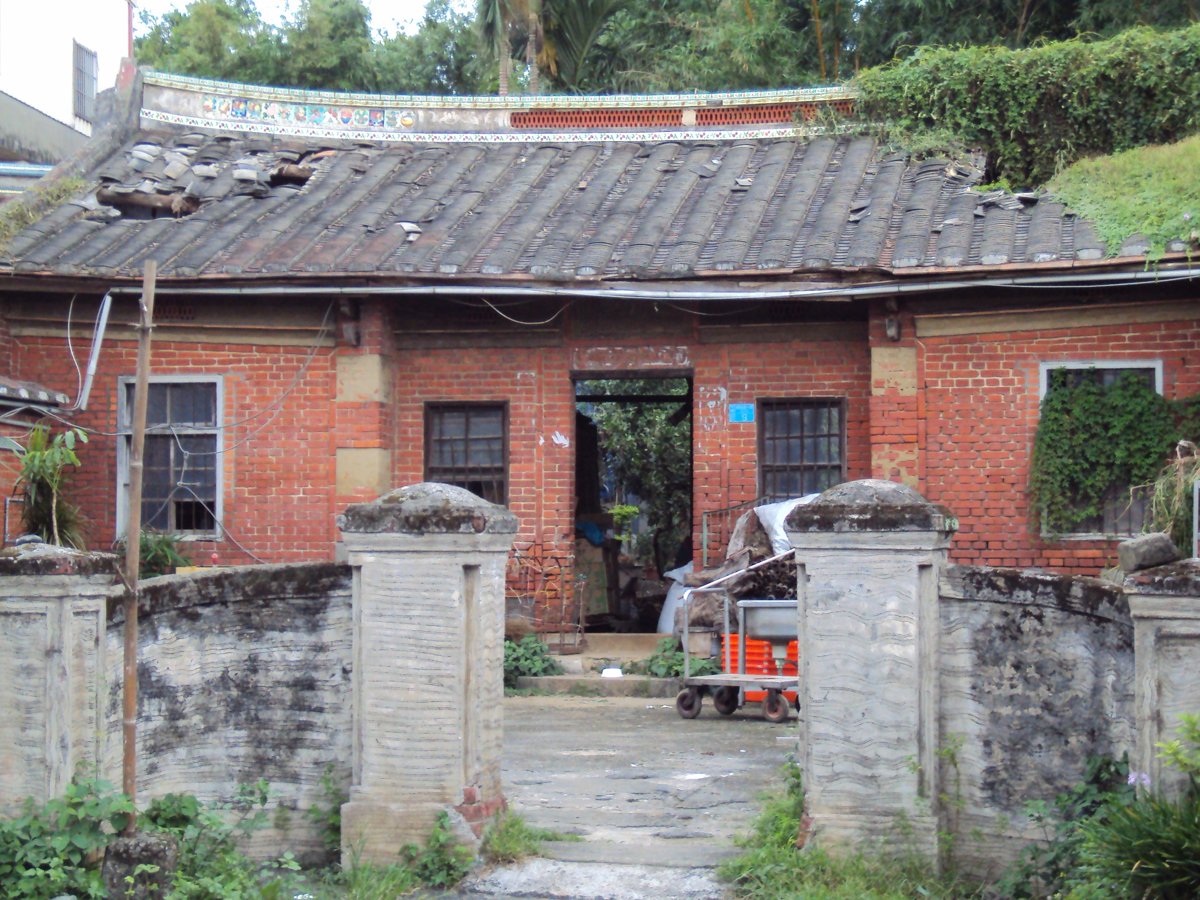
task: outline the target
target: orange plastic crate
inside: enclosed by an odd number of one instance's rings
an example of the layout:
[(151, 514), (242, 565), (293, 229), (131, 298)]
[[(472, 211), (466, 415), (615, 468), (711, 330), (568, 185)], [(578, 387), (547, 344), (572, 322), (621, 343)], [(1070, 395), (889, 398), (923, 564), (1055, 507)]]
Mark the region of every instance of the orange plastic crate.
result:
[[(751, 638), (746, 640), (745, 655), (746, 659), (745, 674), (762, 675), (774, 675), (778, 672), (769, 642)], [(721, 664), (726, 673), (734, 674), (738, 673), (739, 649), (739, 634), (724, 634), (722, 643)], [(795, 676), (798, 672), (798, 641), (791, 641), (788, 646), (782, 674)], [(749, 690), (745, 692), (746, 702), (760, 702), (766, 698), (766, 690)], [(797, 695), (795, 691), (785, 691), (784, 695), (793, 705)]]

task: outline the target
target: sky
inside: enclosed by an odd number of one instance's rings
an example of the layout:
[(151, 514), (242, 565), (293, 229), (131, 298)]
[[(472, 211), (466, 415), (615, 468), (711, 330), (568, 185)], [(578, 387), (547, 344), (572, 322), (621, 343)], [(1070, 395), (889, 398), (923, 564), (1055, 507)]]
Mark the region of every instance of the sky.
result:
[[(395, 33), (401, 29), (411, 32), (416, 30), (416, 25), (423, 16), (427, 0), (363, 0), (371, 13), (372, 29)], [(255, 5), (264, 21), (275, 26), (291, 14), (299, 4), (299, 0), (255, 0)], [(136, 35), (142, 31), (138, 14), (144, 10), (157, 17), (173, 9), (186, 7), (189, 0), (135, 0), (136, 9), (134, 29)]]

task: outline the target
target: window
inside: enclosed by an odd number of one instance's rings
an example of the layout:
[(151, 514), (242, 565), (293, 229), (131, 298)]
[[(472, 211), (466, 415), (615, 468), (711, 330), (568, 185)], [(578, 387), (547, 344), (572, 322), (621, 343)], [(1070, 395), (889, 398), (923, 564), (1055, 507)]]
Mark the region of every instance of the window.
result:
[(760, 400), (759, 458), (760, 490), (761, 496), (778, 499), (801, 496), (822, 491), (845, 480), (844, 402), (839, 399)]
[(425, 480), (450, 484), (465, 488), (489, 501), (500, 504), (507, 503), (507, 412), (505, 404), (429, 404), (426, 409)]
[(95, 103), (98, 81), (98, 66), (96, 53), (74, 41), (73, 48), (74, 116), (92, 124), (95, 119)]
[[(143, 468), (142, 527), (193, 536), (216, 537), (219, 526), (221, 497), (220, 484), (220, 381), (212, 378), (183, 377), (175, 379), (153, 379), (149, 386)], [(122, 379), (119, 412), (123, 437), (119, 457), (122, 490), (119, 500), (119, 528), (123, 533), (127, 520), (127, 493), (135, 385), (131, 379)]]
[[(1163, 369), (1161, 361), (1096, 360), (1082, 361), (1045, 362), (1040, 364), (1040, 400), (1044, 402), (1047, 396), (1057, 390), (1074, 390), (1085, 384), (1095, 385), (1105, 389), (1113, 387), (1123, 377), (1132, 377), (1157, 393), (1162, 394)], [(1097, 514), (1080, 517), (1075, 525), (1066, 532), (1077, 537), (1104, 535), (1131, 535), (1142, 531), (1146, 513), (1147, 493), (1124, 482), (1108, 484), (1100, 500)]]

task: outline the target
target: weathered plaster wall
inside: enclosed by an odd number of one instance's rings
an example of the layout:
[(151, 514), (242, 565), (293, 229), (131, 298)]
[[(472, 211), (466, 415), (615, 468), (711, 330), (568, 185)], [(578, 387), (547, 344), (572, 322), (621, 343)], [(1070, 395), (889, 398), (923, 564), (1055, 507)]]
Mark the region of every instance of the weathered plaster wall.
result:
[(959, 838), (953, 846), (958, 860), (976, 871), (1013, 856), (1022, 844), (1042, 835), (1033, 829), (1023, 810), (1026, 800), (1048, 800), (1082, 780), (1089, 755), (1116, 757), (1133, 751), (1135, 738), (1133, 627), (1126, 596), (1118, 586), (1097, 580), (1024, 571), (950, 566), (940, 582), (940, 697), (939, 730), (942, 749), (952, 751), (956, 766), (945, 753), (940, 774), (943, 794), (953, 800), (944, 807), (944, 820)]
[[(152, 579), (143, 585), (139, 615), (139, 719), (138, 742), (140, 802), (171, 792), (192, 793), (204, 801), (230, 801), (239, 785), (267, 779), (273, 794), (271, 828), (256, 835), (251, 846), (270, 853), (287, 846), (299, 855), (322, 850), (316, 827), (305, 813), (317, 800), (327, 804), (319, 782), (328, 766), (337, 785), (349, 786), (351, 751), (351, 579), (349, 567), (327, 564), (258, 566)], [(108, 687), (103, 765), (110, 778), (119, 784), (121, 761), (121, 672), (123, 619), (118, 606), (110, 614), (107, 632)]]

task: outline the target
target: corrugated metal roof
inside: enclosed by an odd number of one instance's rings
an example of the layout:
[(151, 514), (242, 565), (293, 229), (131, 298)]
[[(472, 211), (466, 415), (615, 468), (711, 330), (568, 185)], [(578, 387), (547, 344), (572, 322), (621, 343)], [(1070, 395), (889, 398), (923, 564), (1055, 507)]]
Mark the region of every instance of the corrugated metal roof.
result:
[(160, 278), (323, 279), (393, 278), (442, 280), (521, 279), (542, 281), (671, 280), (753, 271), (765, 273), (975, 267), (1100, 258), (1104, 250), (1093, 229), (1054, 202), (1035, 196), (973, 191), (981, 176), (977, 168), (945, 160), (913, 160), (860, 137), (508, 143), (500, 144), (370, 143), (181, 130), (141, 133), (86, 175), (86, 191), (23, 230), (0, 252), (0, 270), (68, 276), (139, 277), (145, 260), (157, 259)]

